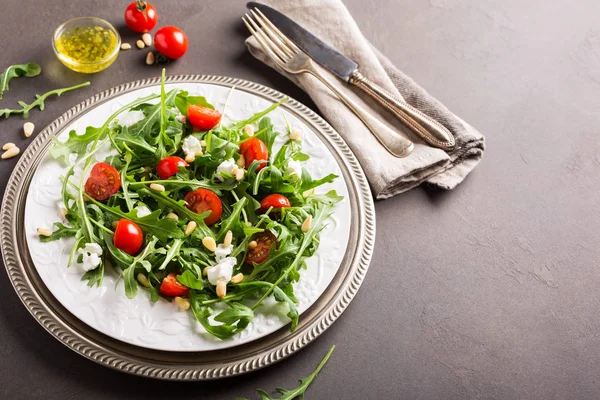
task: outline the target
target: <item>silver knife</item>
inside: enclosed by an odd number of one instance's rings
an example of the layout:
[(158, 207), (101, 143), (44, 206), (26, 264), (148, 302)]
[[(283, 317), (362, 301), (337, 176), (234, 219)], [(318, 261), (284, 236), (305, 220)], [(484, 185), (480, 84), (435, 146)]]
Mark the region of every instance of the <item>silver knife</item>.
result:
[(268, 6), (254, 2), (249, 2), (246, 6), (250, 9), (257, 8), (278, 28), (291, 40), (314, 60), (341, 79), (360, 88), (392, 113), (421, 138), (432, 146), (444, 149), (452, 149), (455, 145), (454, 137), (449, 130), (440, 123), (368, 79), (359, 71), (357, 63), (337, 51), (292, 20), (278, 11)]

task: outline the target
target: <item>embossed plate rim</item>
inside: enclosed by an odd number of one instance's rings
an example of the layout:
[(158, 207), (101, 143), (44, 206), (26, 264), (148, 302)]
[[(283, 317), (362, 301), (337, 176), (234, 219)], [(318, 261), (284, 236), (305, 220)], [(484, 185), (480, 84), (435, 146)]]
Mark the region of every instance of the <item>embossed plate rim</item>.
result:
[[(136, 375), (168, 380), (205, 380), (237, 375), (259, 369), (285, 358), (307, 345), (326, 330), (345, 310), (362, 284), (371, 260), (375, 237), (375, 218), (373, 201), (366, 178), (357, 160), (343, 140), (331, 126), (309, 108), (290, 98), (283, 107), (304, 121), (326, 145), (338, 163), (348, 188), (352, 214), (352, 228), (347, 250), (338, 274), (314, 305), (305, 312), (296, 331), (291, 333), (286, 327), (250, 344), (229, 349), (192, 353), (153, 351), (117, 341), (88, 327), (65, 310), (44, 286), (31, 263), (22, 227), (25, 196), (35, 168), (41, 160), (50, 143), (50, 137), (61, 131), (70, 121), (109, 99), (130, 91), (159, 84), (161, 78), (150, 78), (118, 86), (100, 93), (73, 107), (46, 127), (36, 138), (23, 154), (12, 173), (5, 192), (0, 213), (0, 246), (8, 276), (19, 297), (28, 310), (43, 327), (66, 346), (77, 353), (102, 365)], [(167, 83), (204, 83), (236, 88), (274, 102), (281, 100), (285, 95), (275, 90), (253, 82), (235, 78), (206, 75), (178, 75), (167, 77)]]

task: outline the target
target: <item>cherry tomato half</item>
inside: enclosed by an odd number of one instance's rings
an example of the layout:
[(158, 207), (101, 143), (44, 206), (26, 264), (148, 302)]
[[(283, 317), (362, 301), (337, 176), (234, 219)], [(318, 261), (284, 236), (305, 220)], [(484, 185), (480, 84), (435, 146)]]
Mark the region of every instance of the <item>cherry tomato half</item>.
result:
[(221, 113), (217, 110), (202, 106), (198, 105), (188, 105), (187, 113), (188, 113), (187, 120), (192, 124), (194, 128), (201, 130), (208, 130), (214, 128), (218, 124), (221, 119)]
[(154, 6), (147, 2), (138, 0), (130, 3), (126, 9), (124, 18), (127, 25), (130, 29), (136, 32), (143, 33), (148, 32), (154, 28), (158, 21), (158, 15)]
[(263, 232), (259, 233), (254, 237), (254, 242), (256, 240), (257, 246), (252, 249), (248, 249), (245, 260), (245, 263), (251, 265), (255, 264), (259, 264), (263, 262), (268, 258), (270, 251), (272, 245), (275, 244), (275, 249), (278, 249), (278, 243), (276, 238), (274, 234), (267, 230)]
[(173, 26), (166, 26), (161, 28), (155, 33), (154, 40), (155, 48), (164, 55), (172, 59), (177, 59), (181, 57), (186, 53), (188, 46), (188, 39), (184, 32), (178, 28)]
[(116, 227), (114, 237), (114, 246), (132, 256), (138, 252), (142, 246), (144, 238), (141, 228), (135, 223), (126, 219), (121, 219)]
[(212, 191), (202, 188), (198, 188), (198, 189), (188, 192), (184, 198), (187, 208), (196, 213), (200, 214), (207, 211), (211, 211), (210, 215), (203, 220), (209, 226), (218, 222), (222, 214), (222, 203), (218, 196)]
[(263, 213), (267, 211), (271, 207), (276, 210), (276, 209), (285, 208), (291, 207), (291, 203), (287, 197), (283, 195), (274, 193), (276, 194), (271, 194), (265, 197), (260, 203), (259, 212)]
[[(240, 144), (240, 153), (244, 156), (246, 168), (248, 168), (254, 160), (268, 160), (268, 151), (266, 146), (264, 142), (257, 138), (254, 137)], [(256, 171), (259, 171), (266, 166), (266, 162), (260, 164)]]
[(179, 296), (186, 294), (190, 289), (183, 285), (177, 280), (177, 276), (175, 273), (171, 273), (165, 277), (162, 282), (159, 290), (163, 295), (172, 297)]
[(99, 201), (103, 201), (108, 199), (120, 189), (120, 176), (117, 170), (112, 165), (103, 162), (99, 162), (94, 165), (85, 184), (85, 192), (94, 199)]
[(157, 165), (156, 170), (158, 176), (162, 179), (167, 179), (170, 177), (175, 175), (178, 171), (178, 167), (187, 167), (189, 164), (183, 159), (179, 157), (175, 156), (168, 156), (160, 161)]

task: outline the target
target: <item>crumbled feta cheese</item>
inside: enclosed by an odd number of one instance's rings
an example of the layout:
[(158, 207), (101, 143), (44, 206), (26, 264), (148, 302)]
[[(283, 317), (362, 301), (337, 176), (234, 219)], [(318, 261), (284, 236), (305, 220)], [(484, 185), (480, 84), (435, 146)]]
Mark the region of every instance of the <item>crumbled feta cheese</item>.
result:
[(217, 167), (216, 174), (217, 178), (221, 180), (225, 179), (224, 178), (221, 173), (226, 173), (230, 175), (234, 175), (235, 171), (236, 169), (237, 171), (237, 166), (235, 160), (232, 158), (229, 159), (224, 161)]
[(215, 257), (217, 262), (219, 262), (225, 258), (231, 253), (233, 249), (233, 245), (225, 246), (224, 244), (220, 244), (216, 247), (215, 252)]
[(76, 251), (84, 257), (81, 264), (84, 270), (87, 271), (93, 270), (99, 266), (101, 262), (102, 248), (98, 244), (94, 243), (86, 243), (84, 247), (85, 248), (81, 248)]
[(186, 155), (186, 156), (190, 155), (195, 156), (197, 152), (201, 152), (202, 151), (202, 147), (199, 140), (195, 137), (193, 136), (189, 136), (185, 138), (183, 142), (182, 149)]
[(211, 284), (215, 285), (221, 280), (225, 281), (226, 283), (230, 281), (232, 277), (233, 268), (237, 263), (237, 259), (234, 257), (227, 257), (217, 263), (214, 267), (210, 268), (207, 272), (208, 279)]
[(137, 212), (137, 214), (138, 218), (142, 218), (151, 214), (151, 211), (147, 206), (143, 205), (139, 205), (141, 206), (137, 206), (134, 208)]
[(297, 179), (301, 179), (302, 173), (302, 167), (301, 162), (296, 160), (291, 159), (288, 161), (286, 173), (292, 175), (296, 175)]

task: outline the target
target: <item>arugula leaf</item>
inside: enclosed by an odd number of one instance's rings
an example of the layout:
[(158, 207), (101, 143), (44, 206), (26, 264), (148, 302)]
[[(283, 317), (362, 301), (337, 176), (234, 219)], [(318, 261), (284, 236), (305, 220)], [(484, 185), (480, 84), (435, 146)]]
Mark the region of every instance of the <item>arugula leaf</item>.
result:
[(264, 131), (263, 140), (268, 150), (268, 154), (272, 154), (272, 147), (276, 138), (279, 135), (274, 130), (274, 126), (270, 118), (265, 117), (260, 120), (258, 127), (259, 131)]
[(104, 262), (101, 262), (99, 266), (92, 270), (86, 272), (82, 277), (81, 281), (88, 281), (87, 285), (90, 287), (96, 286), (100, 287), (102, 283), (104, 275)]
[(56, 240), (67, 237), (74, 237), (80, 229), (73, 227), (67, 227), (61, 223), (57, 222), (53, 224), (57, 229), (49, 236), (40, 236), (40, 240), (43, 242), (48, 242)]
[(174, 101), (175, 105), (183, 115), (187, 117), (187, 110), (189, 105), (198, 105), (212, 109), (214, 109), (214, 106), (208, 102), (206, 98), (202, 96), (189, 96), (189, 93), (186, 91), (180, 91), (176, 96)]
[(183, 244), (183, 240), (181, 239), (175, 239), (171, 245), (170, 245), (163, 262), (159, 267), (158, 269), (161, 270), (165, 269), (170, 262), (176, 257), (177, 257), (181, 248)]
[(112, 260), (116, 263), (119, 268), (125, 269), (133, 263), (134, 258), (130, 255), (115, 247), (114, 244), (113, 235), (103, 232), (103, 236), (105, 245), (110, 255)]
[(245, 205), (246, 205), (247, 199), (244, 197), (235, 203), (234, 207), (229, 217), (222, 222), (220, 227), (219, 232), (216, 237), (216, 242), (222, 242), (227, 232), (227, 231), (231, 230), (236, 233), (240, 233), (241, 229), (235, 229), (235, 225), (239, 225), (240, 221), (240, 215)]
[(269, 113), (274, 110), (289, 99), (288, 97), (284, 97), (283, 99), (278, 102), (273, 104), (266, 109), (260, 112), (255, 114), (249, 118), (245, 120), (237, 122), (229, 127), (232, 130), (238, 130), (249, 124), (256, 123), (254, 122), (258, 121)]
[(156, 147), (149, 144), (143, 136), (136, 135), (132, 135), (127, 127), (122, 127), (121, 131), (114, 134), (113, 141), (119, 145), (119, 148), (122, 152), (124, 143), (133, 148), (133, 150), (137, 149), (146, 151), (150, 153), (154, 153), (156, 151)]
[(72, 130), (69, 132), (67, 140), (63, 142), (59, 140), (59, 138), (55, 136), (52, 137), (53, 144), (49, 151), (53, 158), (58, 160), (62, 159), (64, 165), (69, 165), (69, 158), (72, 153), (74, 153), (79, 157), (85, 154), (90, 143), (100, 137), (103, 129), (90, 126), (87, 126), (84, 134), (78, 135), (76, 131)]
[(193, 291), (191, 292), (191, 307), (194, 314), (197, 319), (209, 333), (221, 339), (226, 339), (244, 330), (253, 318), (254, 314), (252, 310), (243, 304), (236, 302), (228, 303), (228, 308), (215, 316), (214, 320), (223, 324), (219, 325), (212, 325), (208, 318), (213, 314), (213, 310), (208, 306), (202, 304), (202, 300), (210, 300), (210, 296), (206, 294), (198, 294)]
[(131, 198), (129, 191), (129, 186), (130, 182), (127, 176), (127, 171), (131, 162), (132, 158), (131, 153), (127, 153), (124, 157), (125, 163), (123, 167), (120, 172), (121, 183), (121, 187), (123, 192), (123, 196), (125, 200), (128, 211), (132, 211), (134, 207)]
[(9, 66), (0, 76), (0, 101), (2, 98), (3, 92), (9, 90), (9, 82), (11, 79), (23, 76), (28, 77), (35, 77), (41, 73), (41, 68), (38, 63), (33, 62), (25, 64), (17, 64)]
[[(273, 291), (274, 297), (277, 302), (284, 303), (288, 305), (289, 310), (287, 315), (292, 321), (290, 330), (293, 331), (295, 330), (298, 323), (299, 317), (299, 313), (297, 309), (296, 304), (281, 288), (275, 287)], [(287, 290), (290, 290), (291, 286), (292, 285), (288, 285)]]
[(338, 176), (334, 174), (329, 174), (321, 179), (315, 180), (310, 179), (310, 180), (306, 179), (306, 175), (311, 176), (307, 173), (305, 174), (306, 169), (303, 167), (301, 191), (304, 191), (312, 189), (322, 185), (326, 183), (332, 183)]
[(185, 270), (182, 274), (177, 276), (177, 280), (186, 287), (197, 290), (203, 290), (203, 283), (201, 279), (194, 275), (194, 273), (189, 270)]

